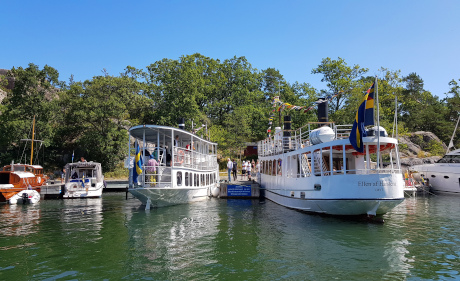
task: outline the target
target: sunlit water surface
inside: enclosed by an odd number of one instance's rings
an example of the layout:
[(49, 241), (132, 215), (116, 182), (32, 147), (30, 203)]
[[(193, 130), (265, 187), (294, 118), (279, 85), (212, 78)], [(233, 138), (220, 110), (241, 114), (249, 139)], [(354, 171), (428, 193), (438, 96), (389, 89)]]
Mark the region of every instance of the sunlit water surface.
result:
[(335, 280), (447, 280), (460, 279), (460, 197), (440, 196), (409, 198), (384, 217), (385, 224), (375, 224), (361, 221), (307, 214), (288, 209), (268, 201), (212, 199), (195, 203), (145, 211), (137, 200), (131, 197), (126, 201), (124, 193), (107, 193), (100, 199), (64, 200), (43, 200), (36, 205), (0, 205), (0, 280)]

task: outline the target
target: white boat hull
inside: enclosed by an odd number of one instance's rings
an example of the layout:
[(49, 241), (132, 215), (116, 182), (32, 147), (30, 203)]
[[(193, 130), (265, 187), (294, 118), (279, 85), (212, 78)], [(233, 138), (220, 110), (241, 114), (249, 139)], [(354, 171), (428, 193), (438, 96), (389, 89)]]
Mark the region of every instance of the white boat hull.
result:
[(86, 184), (84, 188), (81, 184), (82, 183), (67, 183), (65, 186), (65, 190), (63, 196), (63, 198), (94, 198), (101, 197), (102, 195), (103, 188), (103, 184), (101, 181), (100, 183), (96, 183), (95, 187), (89, 186), (89, 184)]
[(162, 207), (186, 203), (202, 200), (208, 198), (208, 192), (207, 188), (137, 188), (133, 189), (128, 189), (130, 193), (139, 200), (141, 201), (142, 205), (151, 205), (148, 207)]
[(368, 175), (336, 175), (325, 177), (295, 178), (284, 178), (284, 183), (276, 184), (276, 177), (264, 175), (262, 177), (262, 187), (266, 187), (265, 196), (268, 199), (286, 207), (304, 211), (335, 215), (380, 215), (386, 213), (404, 200), (403, 181), (399, 174), (390, 174), (386, 175), (378, 174), (370, 174)]
[(16, 194), (9, 199), (9, 203), (12, 204), (34, 204), (40, 201), (40, 193), (35, 190), (24, 190)]
[(417, 180), (421, 180), (422, 174), (425, 179), (428, 179), (429, 184), (431, 187), (432, 192), (437, 193), (455, 194), (460, 195), (460, 163), (436, 163), (434, 164), (429, 164), (413, 166), (409, 169), (415, 172), (414, 176)]

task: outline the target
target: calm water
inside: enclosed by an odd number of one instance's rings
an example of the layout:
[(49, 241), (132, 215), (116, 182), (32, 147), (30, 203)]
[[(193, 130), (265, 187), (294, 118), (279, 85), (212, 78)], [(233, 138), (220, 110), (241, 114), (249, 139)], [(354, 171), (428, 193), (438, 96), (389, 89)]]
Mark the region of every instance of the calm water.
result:
[(141, 209), (138, 201), (131, 197), (126, 201), (124, 193), (107, 193), (100, 199), (74, 200), (45, 200), (35, 206), (11, 205), (0, 205), (0, 280), (335, 280), (449, 280), (460, 279), (460, 197), (439, 196), (410, 198), (384, 217), (384, 225), (302, 213), (285, 208), (268, 201), (262, 204), (257, 200), (235, 200), (213, 199), (201, 202), (147, 211)]

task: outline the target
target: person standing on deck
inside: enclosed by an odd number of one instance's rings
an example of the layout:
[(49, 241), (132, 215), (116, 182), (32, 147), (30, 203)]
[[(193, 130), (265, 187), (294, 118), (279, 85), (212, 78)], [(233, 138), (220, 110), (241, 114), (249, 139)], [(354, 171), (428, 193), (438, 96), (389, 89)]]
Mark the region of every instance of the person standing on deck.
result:
[(150, 154), (150, 158), (148, 161), (147, 168), (146, 170), (150, 173), (150, 177), (149, 182), (150, 180), (150, 186), (155, 186), (157, 181), (156, 176), (158, 163), (152, 154), (151, 156)]
[(248, 181), (252, 180), (251, 179), (251, 169), (252, 171), (251, 163), (249, 160), (247, 163), (246, 170), (248, 177)]
[(238, 160), (234, 159), (233, 164), (233, 171), (232, 169), (233, 173), (233, 178), (235, 182), (237, 179), (237, 161)]
[(260, 174), (261, 170), (260, 168), (260, 164), (259, 160), (257, 160), (255, 168), (256, 174), (256, 179), (260, 184)]
[(246, 161), (243, 161), (242, 166), (242, 179), (243, 181), (245, 176), (247, 165)]
[(233, 167), (233, 163), (229, 157), (228, 159), (227, 165), (228, 173), (228, 182), (232, 181), (231, 180), (231, 174)]

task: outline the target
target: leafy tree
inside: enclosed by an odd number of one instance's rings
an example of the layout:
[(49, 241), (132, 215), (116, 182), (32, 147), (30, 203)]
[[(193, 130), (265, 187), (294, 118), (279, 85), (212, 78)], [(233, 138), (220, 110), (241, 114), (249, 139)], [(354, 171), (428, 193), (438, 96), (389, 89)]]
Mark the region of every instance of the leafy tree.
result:
[(89, 160), (101, 162), (104, 170), (110, 170), (125, 156), (126, 146), (128, 139), (127, 129), (132, 125), (137, 125), (137, 118), (132, 119), (132, 115), (140, 118), (138, 111), (149, 107), (150, 101), (141, 94), (144, 89), (144, 85), (133, 78), (128, 76), (115, 77), (106, 75), (94, 77), (91, 81), (80, 82), (72, 84), (62, 98), (61, 106), (64, 116), (65, 125), (62, 129), (61, 136), (68, 136), (62, 143), (67, 143), (69, 148), (79, 148)]
[(328, 90), (323, 91), (322, 93), (327, 96), (332, 96), (338, 93), (342, 93), (332, 100), (334, 101), (330, 105), (333, 114), (341, 108), (351, 95), (353, 90), (359, 84), (358, 79), (369, 70), (366, 68), (362, 68), (358, 65), (348, 66), (344, 59), (339, 57), (337, 60), (333, 60), (328, 57), (322, 60), (321, 64), (316, 68), (312, 70), (312, 74), (322, 74), (323, 78), (320, 80), (327, 83)]
[(59, 113), (56, 109), (54, 99), (58, 96), (59, 88), (62, 84), (58, 79), (59, 75), (58, 71), (50, 66), (46, 65), (40, 70), (38, 66), (32, 63), (26, 68), (14, 68), (9, 72), (8, 76), (14, 78), (14, 86), (12, 90), (7, 93), (7, 96), (3, 102), (4, 108), (0, 117), (0, 135), (0, 145), (3, 147), (2, 164), (11, 160), (20, 161), (19, 156), (20, 139), (31, 138), (31, 128), (34, 115), (36, 120), (36, 133), (37, 137), (44, 141), (46, 147), (50, 146), (55, 130), (56, 125), (54, 121)]

